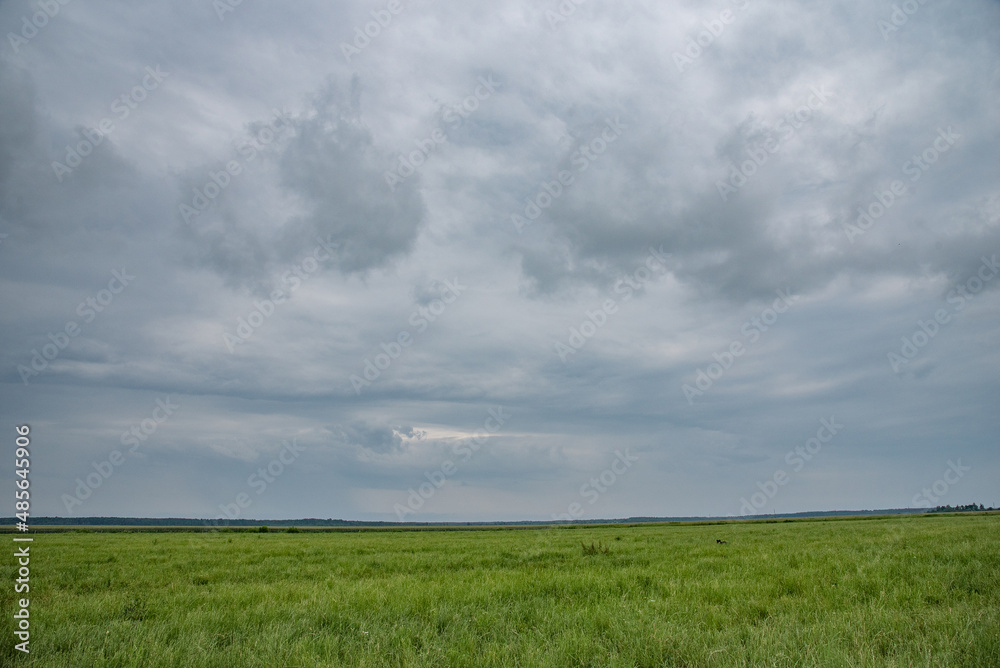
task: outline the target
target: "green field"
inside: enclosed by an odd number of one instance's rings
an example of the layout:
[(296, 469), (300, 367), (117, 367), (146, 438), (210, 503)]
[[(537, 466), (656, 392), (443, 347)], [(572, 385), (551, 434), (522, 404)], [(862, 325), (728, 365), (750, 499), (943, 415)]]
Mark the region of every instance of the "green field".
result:
[[(65, 667), (159, 666), (228, 668), (254, 666), (1000, 666), (1000, 514), (790, 522), (578, 527), (521, 530), (349, 532), (69, 533), (36, 534), (31, 550), (31, 655), (15, 652), (12, 615), (4, 614), (2, 664)], [(15, 561), (9, 555), (2, 563), (4, 611), (14, 610)]]

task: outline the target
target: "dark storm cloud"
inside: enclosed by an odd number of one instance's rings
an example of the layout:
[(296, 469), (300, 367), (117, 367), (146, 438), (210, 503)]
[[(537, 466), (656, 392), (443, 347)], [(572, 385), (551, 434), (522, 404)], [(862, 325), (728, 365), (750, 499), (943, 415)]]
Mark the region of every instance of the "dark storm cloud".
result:
[(322, 108), (317, 108), (315, 117), (296, 124), (296, 137), (281, 158), (284, 184), (310, 200), (312, 211), (302, 219), (294, 221), (291, 234), (307, 239), (315, 235), (329, 236), (341, 244), (339, 265), (344, 272), (362, 272), (382, 266), (412, 249), (424, 217), (423, 205), (416, 187), (417, 181), (409, 181), (389, 193), (383, 177), (387, 156), (374, 152), (370, 135), (356, 120), (338, 112), (327, 100)]
[[(390, 190), (382, 176), (391, 157), (376, 147), (371, 133), (361, 120), (361, 92), (358, 77), (353, 78), (349, 94), (342, 94), (336, 84), (330, 82), (300, 113), (291, 117), (279, 111), (265, 122), (252, 123), (236, 148), (237, 157), (207, 170), (208, 178), (202, 177), (201, 203), (209, 204), (205, 193), (220, 191), (212, 184), (233, 184), (234, 194), (209, 211), (210, 222), (197, 220), (194, 202), (186, 211), (196, 228), (194, 242), (201, 250), (201, 261), (236, 287), (264, 283), (280, 264), (292, 262), (318, 239), (336, 247), (333, 265), (344, 273), (363, 273), (386, 266), (411, 250), (425, 217), (424, 205), (418, 192), (419, 176)], [(280, 199), (294, 202), (295, 214), (260, 199), (252, 190), (269, 187), (266, 178), (276, 178)], [(250, 165), (259, 156), (261, 162), (270, 163), (249, 175), (250, 185), (241, 178), (243, 169), (249, 171), (260, 165)], [(225, 164), (235, 164), (240, 173), (227, 173)], [(188, 176), (186, 192), (196, 180)], [(268, 293), (274, 284), (266, 284), (263, 293)], [(194, 185), (195, 198), (200, 190)]]

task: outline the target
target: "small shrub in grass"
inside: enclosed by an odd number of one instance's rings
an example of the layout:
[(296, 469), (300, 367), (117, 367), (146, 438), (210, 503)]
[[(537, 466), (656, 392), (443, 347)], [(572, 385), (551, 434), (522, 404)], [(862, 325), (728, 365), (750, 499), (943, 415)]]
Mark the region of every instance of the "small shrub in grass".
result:
[(122, 607), (121, 619), (132, 621), (145, 621), (148, 615), (146, 603), (133, 597)]
[(294, 526), (292, 526), (287, 529), (287, 533), (299, 533), (300, 529)]
[(260, 533), (267, 533), (269, 532), (269, 528), (265, 525), (264, 526), (260, 526), (257, 531)]
[(595, 543), (593, 541), (589, 546), (581, 542), (583, 553), (586, 556), (602, 554), (609, 554), (609, 548), (600, 542)]

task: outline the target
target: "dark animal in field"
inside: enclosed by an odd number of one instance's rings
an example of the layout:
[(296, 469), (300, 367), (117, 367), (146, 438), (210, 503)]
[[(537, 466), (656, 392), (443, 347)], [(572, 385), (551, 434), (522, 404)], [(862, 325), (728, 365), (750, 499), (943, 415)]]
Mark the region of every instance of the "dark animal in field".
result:
[(718, 539), (716, 540), (717, 544), (727, 544), (727, 541), (720, 539)]

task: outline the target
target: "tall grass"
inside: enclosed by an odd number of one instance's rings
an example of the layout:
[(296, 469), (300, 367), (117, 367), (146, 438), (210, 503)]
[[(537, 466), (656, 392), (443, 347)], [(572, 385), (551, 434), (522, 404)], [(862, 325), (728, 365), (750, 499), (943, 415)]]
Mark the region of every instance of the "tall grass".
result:
[[(977, 515), (837, 521), (731, 524), (703, 526), (576, 527), (512, 531), (336, 533), (40, 534), (32, 545), (32, 655), (15, 657), (12, 618), (5, 614), (0, 661), (9, 666), (159, 666), (232, 668), (244, 666), (1000, 666), (1000, 516)], [(13, 584), (0, 588), (4, 610), (14, 610)], [(9, 584), (17, 577), (9, 557), (0, 572)]]

